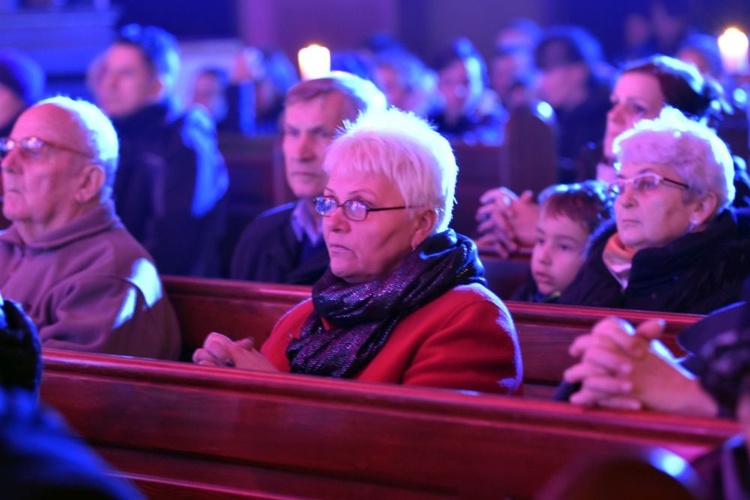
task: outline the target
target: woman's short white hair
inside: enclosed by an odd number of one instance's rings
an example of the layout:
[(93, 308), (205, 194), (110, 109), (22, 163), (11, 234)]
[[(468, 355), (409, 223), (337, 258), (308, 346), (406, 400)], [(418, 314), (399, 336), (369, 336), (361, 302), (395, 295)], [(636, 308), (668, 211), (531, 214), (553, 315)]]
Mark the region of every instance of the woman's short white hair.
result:
[(116, 131), (110, 119), (95, 105), (87, 101), (63, 96), (57, 96), (40, 101), (37, 105), (49, 104), (65, 110), (71, 115), (78, 124), (87, 144), (93, 155), (93, 161), (104, 169), (105, 176), (105, 197), (109, 197), (114, 183), (119, 157), (119, 143)]
[(334, 164), (343, 164), (353, 171), (364, 176), (382, 174), (396, 185), (408, 206), (419, 207), (433, 207), (438, 215), (432, 234), (448, 229), (455, 201), (455, 191), (458, 169), (452, 149), (448, 141), (437, 132), (424, 120), (411, 113), (392, 107), (386, 110), (374, 109), (362, 112), (354, 122), (345, 122), (345, 130), (330, 144), (323, 167), (329, 174)]
[(734, 175), (734, 162), (726, 145), (712, 129), (700, 123), (688, 119), (674, 108), (665, 108), (657, 119), (651, 120), (642, 120), (633, 127), (616, 138), (613, 148), (618, 164), (627, 163), (647, 163), (664, 165), (672, 169), (690, 188), (688, 192), (691, 199), (700, 198), (711, 192), (717, 196), (717, 212), (731, 204), (735, 198)]

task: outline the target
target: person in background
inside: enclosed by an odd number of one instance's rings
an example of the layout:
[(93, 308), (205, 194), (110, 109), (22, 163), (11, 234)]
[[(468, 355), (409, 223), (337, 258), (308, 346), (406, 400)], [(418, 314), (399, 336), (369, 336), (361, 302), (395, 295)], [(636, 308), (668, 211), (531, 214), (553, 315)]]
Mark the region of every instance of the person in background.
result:
[(205, 113), (191, 111), (186, 114), (178, 113), (173, 102), (174, 86), (179, 64), (176, 40), (172, 35), (157, 27), (131, 24), (123, 27), (115, 40), (92, 68), (91, 81), (96, 102), (113, 121), (121, 142), (121, 157), (114, 188), (115, 205), (124, 225), (153, 257), (161, 273), (196, 276), (219, 276), (219, 244), (224, 234), (226, 213), (224, 200), (230, 178), (216, 142), (215, 126)]
[(227, 71), (217, 67), (205, 67), (198, 72), (193, 85), (192, 105), (196, 106), (201, 106), (208, 115), (214, 120), (217, 125), (226, 118), (228, 111), (227, 101), (225, 95), (229, 82), (229, 76)]
[[(716, 129), (718, 134), (729, 146), (735, 158), (737, 172), (747, 172), (746, 165), (750, 158), (750, 129), (747, 106), (748, 102), (746, 90), (737, 87), (736, 83), (724, 70), (717, 39), (711, 36), (703, 34), (692, 34), (684, 40), (677, 54), (677, 58), (687, 63), (694, 65), (708, 82), (718, 82), (716, 86), (718, 92), (721, 88), (721, 106), (718, 106), (708, 124)], [(740, 198), (750, 197), (750, 191), (744, 191), (737, 185)], [(750, 179), (745, 183), (750, 184)]]
[(696, 31), (692, 24), (692, 5), (690, 0), (651, 0), (649, 4), (650, 17), (655, 44), (653, 53), (669, 56), (675, 56), (686, 39)]
[(694, 466), (708, 486), (712, 498), (734, 500), (750, 498), (750, 405), (750, 305), (748, 301), (750, 294), (746, 283), (744, 293), (744, 301), (724, 312), (721, 320), (709, 317), (700, 322), (704, 324), (704, 344), (701, 350), (705, 361), (700, 374), (701, 388), (712, 397), (720, 409), (720, 413), (733, 416), (741, 425), (741, 434), (732, 437), (716, 450), (694, 461)]
[[(0, 54), (0, 137), (7, 137), (10, 133), (16, 120), (24, 110), (41, 99), (44, 92), (45, 82), (45, 75), (40, 65), (35, 61), (26, 55), (13, 49), (1, 49)], [(10, 221), (0, 215), (0, 230), (10, 225)], [(0, 181), (0, 192), (3, 185)]]
[(338, 71), (352, 74), (366, 80), (374, 82), (374, 58), (368, 51), (360, 49), (350, 49), (348, 50), (336, 50), (331, 53), (331, 71)]
[(38, 328), (44, 347), (103, 353), (170, 359), (176, 359), (180, 349), (180, 334), (175, 315), (166, 297), (154, 261), (125, 229), (116, 214), (111, 197), (118, 161), (118, 139), (111, 121), (93, 104), (61, 97), (41, 101), (20, 114), (9, 137), (0, 139), (0, 150), (4, 195), (3, 213), (13, 224), (0, 234), (0, 291), (4, 297), (21, 303)]
[(440, 106), (428, 114), (428, 120), (435, 124), (437, 130), (447, 138), (472, 143), (476, 142), (490, 144), (499, 143), (504, 119), (504, 112), (487, 86), (487, 72), (485, 62), (469, 39), (459, 38), (437, 56), (433, 68), (437, 73), (437, 88), (441, 102)]
[(39, 64), (27, 55), (12, 49), (1, 49), (0, 54), (0, 137), (7, 137), (19, 115), (26, 109), (41, 99), (44, 93), (46, 77), (43, 70)]
[(241, 86), (251, 82), (254, 87), (254, 101), (255, 111), (254, 115), (253, 135), (276, 135), (280, 130), (286, 95), (300, 80), (295, 66), (281, 49), (271, 47), (260, 49), (253, 47), (249, 47), (236, 59), (232, 74), (232, 80), (235, 85)]
[[(633, 127), (639, 120), (657, 117), (665, 106), (674, 107), (690, 118), (701, 122), (708, 121), (714, 110), (719, 107), (720, 95), (716, 88), (704, 79), (694, 67), (676, 59), (664, 56), (655, 56), (629, 64), (619, 76), (610, 97), (611, 108), (607, 114), (607, 123), (603, 138), (600, 142), (586, 145), (578, 155), (574, 164), (577, 179), (582, 180), (595, 178), (608, 183), (616, 179), (612, 148), (615, 138)], [(506, 257), (520, 248), (529, 248), (533, 245), (535, 236), (533, 230), (538, 214), (538, 206), (531, 191), (526, 191), (519, 196), (506, 188), (502, 187), (488, 191), (481, 198), (482, 205), (476, 215), (479, 222), (480, 244), (494, 249), (499, 255)], [(738, 207), (747, 206), (746, 196), (750, 189), (746, 171), (736, 164), (734, 178), (736, 196), (733, 202)]]
[(532, 251), (531, 268), (532, 275), (525, 285), (514, 294), (513, 299), (532, 302), (556, 302), (575, 277), (585, 260), (589, 239), (602, 223), (610, 219), (611, 213), (611, 204), (604, 184), (597, 181), (587, 181), (581, 184), (554, 185), (544, 190), (539, 197), (540, 209), (537, 224), (537, 238)]
[(298, 305), (278, 322), (259, 353), (248, 338), (235, 343), (219, 333), (212, 333), (192, 357), (197, 364), (213, 366), (233, 366), (241, 369), (277, 371), (368, 381), (514, 394), (521, 389), (522, 367), (517, 336), (510, 315), (501, 301), (488, 290), (473, 241), (448, 229), (452, 213), (458, 168), (450, 144), (422, 119), (394, 108), (384, 110), (375, 108), (362, 114), (329, 146), (324, 165), (328, 178), (324, 192), (315, 199), (316, 210), (323, 218), (324, 237), (331, 261), (329, 269), (313, 287), (312, 298)]
[(385, 96), (370, 82), (349, 74), (336, 72), (327, 77), (303, 81), (291, 89), (286, 99), (286, 107), (283, 117), (282, 146), (287, 184), (298, 201), (274, 208), (262, 213), (244, 229), (234, 250), (230, 274), (232, 279), (297, 284), (312, 284), (320, 278), (328, 266), (328, 255), (322, 238), (321, 217), (315, 210), (314, 198), (322, 194), (328, 176), (322, 167), (326, 149), (344, 120), (353, 120), (363, 110), (386, 107)]
[(532, 102), (536, 97), (535, 81), (536, 77), (536, 69), (534, 65), (534, 49), (542, 34), (541, 28), (531, 20), (525, 19), (515, 19), (500, 30), (496, 37), (494, 54), (490, 66), (490, 83), (505, 109), (511, 111), (519, 106)]
[(34, 395), (24, 390), (12, 390), (2, 387), (0, 392), (0, 480), (3, 484), (2, 497), (7, 500), (19, 500), (51, 498), (67, 498), (113, 500), (137, 500), (145, 498), (134, 486), (113, 476), (111, 467), (92, 451), (84, 441), (73, 435), (59, 414), (50, 408), (39, 406)]
[(374, 82), (386, 96), (389, 105), (393, 105), (400, 109), (413, 112), (419, 116), (425, 116), (430, 108), (435, 84), (435, 76), (419, 58), (403, 49), (390, 49), (376, 54), (374, 60)]
[(255, 130), (255, 89), (252, 82), (244, 81), (237, 82), (231, 79), (228, 71), (222, 68), (210, 66), (199, 70), (193, 84), (192, 106), (199, 107), (209, 115), (214, 122), (218, 132), (237, 132), (247, 135), (252, 135)]
[(38, 396), (42, 374), (41, 346), (36, 327), (18, 304), (0, 297), (0, 464), (0, 479), (3, 499), (59, 498), (140, 499), (141, 495), (128, 483), (114, 479), (107, 474), (111, 471), (83, 442), (72, 436), (58, 415), (50, 409), (38, 407)]
[(675, 56), (678, 60), (694, 65), (704, 77), (713, 79), (723, 85), (725, 82), (725, 74), (717, 39), (716, 38), (705, 34), (696, 33), (689, 36), (683, 40)]
[(620, 66), (624, 66), (632, 62), (654, 55), (656, 51), (649, 6), (639, 3), (630, 5), (626, 13), (622, 22), (622, 47), (614, 59)]
[(745, 212), (737, 212), (731, 208), (735, 192), (733, 181), (733, 161), (726, 146), (710, 128), (686, 118), (675, 109), (667, 108), (654, 120), (644, 120), (615, 140), (617, 179), (610, 184), (610, 191), (616, 198), (614, 205), (615, 220), (603, 226), (593, 239), (586, 261), (574, 281), (560, 297), (560, 304), (566, 304), (705, 314), (740, 299), (741, 282), (750, 274), (750, 220)]
[(17, 302), (0, 297), (0, 385), (4, 389), (12, 390), (21, 389), (38, 396), (42, 373), (41, 344), (36, 327)]
[(538, 97), (553, 107), (557, 121), (557, 131), (559, 181), (567, 183), (576, 181), (573, 164), (576, 156), (587, 143), (598, 141), (604, 133), (610, 103), (609, 99), (611, 88), (600, 44), (591, 34), (578, 26), (559, 26), (547, 30), (535, 49), (535, 64), (538, 70)]

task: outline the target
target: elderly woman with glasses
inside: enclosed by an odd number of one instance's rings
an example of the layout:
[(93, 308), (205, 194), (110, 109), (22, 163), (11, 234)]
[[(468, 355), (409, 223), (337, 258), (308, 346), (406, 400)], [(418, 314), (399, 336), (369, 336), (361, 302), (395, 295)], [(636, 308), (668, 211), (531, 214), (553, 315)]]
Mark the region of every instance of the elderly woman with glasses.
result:
[[(710, 122), (722, 107), (721, 89), (706, 79), (691, 65), (667, 56), (656, 55), (627, 65), (618, 78), (610, 97), (611, 107), (608, 113), (605, 134), (601, 143), (587, 145), (576, 158), (574, 171), (560, 173), (561, 181), (596, 179), (606, 182), (612, 181), (616, 174), (612, 149), (615, 137), (630, 129), (640, 120), (657, 118), (664, 107), (674, 107), (691, 119), (705, 123)], [(526, 191), (519, 196), (504, 187), (488, 191), (481, 198), (482, 205), (476, 215), (479, 221), (478, 232), (482, 235), (480, 245), (490, 247), (503, 257), (522, 249), (531, 247), (535, 240), (534, 226), (538, 216), (538, 206), (531, 191)], [(735, 187), (737, 191), (733, 204), (738, 207), (750, 205), (750, 184), (743, 161), (739, 158), (734, 175)]]
[(750, 274), (750, 220), (745, 212), (735, 212), (729, 208), (735, 195), (732, 158), (725, 144), (706, 126), (687, 119), (676, 110), (668, 107), (656, 120), (643, 121), (617, 138), (614, 146), (617, 174), (609, 189), (614, 199), (615, 222), (606, 225), (592, 239), (586, 262), (573, 282), (560, 298), (560, 303), (569, 304), (705, 314), (739, 299), (742, 281)]
[(192, 358), (199, 364), (297, 373), (390, 383), (493, 392), (509, 394), (520, 390), (522, 369), (516, 332), (506, 307), (486, 286), (474, 243), (449, 229), (458, 170), (449, 143), (420, 118), (395, 109), (365, 112), (333, 142), (327, 153), (324, 165), (329, 177), (324, 194), (315, 200), (317, 210), (323, 217), (323, 234), (330, 257), (330, 267), (312, 289), (312, 299), (301, 303), (280, 320), (259, 352), (247, 340), (235, 342), (213, 332)]

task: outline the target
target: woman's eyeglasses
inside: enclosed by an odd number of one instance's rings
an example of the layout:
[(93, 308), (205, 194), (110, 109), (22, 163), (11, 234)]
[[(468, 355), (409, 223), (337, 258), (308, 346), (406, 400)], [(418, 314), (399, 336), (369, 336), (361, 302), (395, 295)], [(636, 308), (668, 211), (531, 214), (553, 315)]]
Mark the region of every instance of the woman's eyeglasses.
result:
[(687, 184), (667, 178), (655, 173), (644, 173), (628, 179), (618, 179), (608, 185), (608, 195), (615, 197), (621, 194), (624, 190), (626, 186), (631, 185), (635, 191), (642, 192), (653, 190), (663, 183), (687, 190), (691, 187)]
[(5, 138), (0, 138), (0, 158), (4, 158), (11, 152), (19, 147), (21, 155), (25, 158), (38, 158), (45, 148), (51, 148), (69, 152), (81, 155), (87, 158), (91, 159), (91, 154), (63, 145), (35, 137), (28, 137), (21, 139)]
[(315, 209), (321, 215), (327, 217), (332, 216), (337, 209), (341, 207), (346, 218), (352, 221), (361, 221), (366, 219), (369, 212), (374, 212), (415, 208), (415, 207), (404, 206), (373, 208), (369, 207), (359, 200), (350, 200), (340, 203), (334, 198), (329, 196), (319, 196), (314, 198)]

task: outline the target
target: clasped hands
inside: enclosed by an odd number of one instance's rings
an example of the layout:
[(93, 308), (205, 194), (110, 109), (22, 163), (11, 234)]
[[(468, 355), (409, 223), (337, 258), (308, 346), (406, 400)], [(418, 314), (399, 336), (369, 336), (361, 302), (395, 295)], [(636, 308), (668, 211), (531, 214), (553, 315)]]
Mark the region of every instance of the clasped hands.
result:
[(534, 194), (530, 191), (525, 191), (519, 196), (506, 187), (500, 187), (486, 192), (480, 199), (481, 205), (477, 212), (478, 232), (481, 236), (477, 240), (478, 246), (494, 249), (501, 258), (505, 258), (523, 248), (530, 248), (535, 243), (535, 233), (539, 207), (534, 201)]
[(658, 338), (664, 330), (664, 320), (647, 320), (635, 328), (628, 322), (614, 317), (609, 317), (597, 323), (589, 334), (578, 337), (569, 348), (569, 353), (580, 361), (565, 371), (564, 378), (568, 383), (580, 383), (582, 388), (571, 396), (570, 402), (579, 405), (634, 410), (647, 409), (666, 412), (706, 416), (716, 416), (717, 406), (693, 376), (679, 365), (677, 360)]
[(256, 349), (252, 338), (246, 338), (235, 342), (220, 333), (212, 332), (206, 339), (202, 348), (197, 349), (193, 355), (194, 363), (205, 366), (234, 367), (245, 370), (250, 370), (272, 372), (278, 372), (277, 368), (262, 354)]

